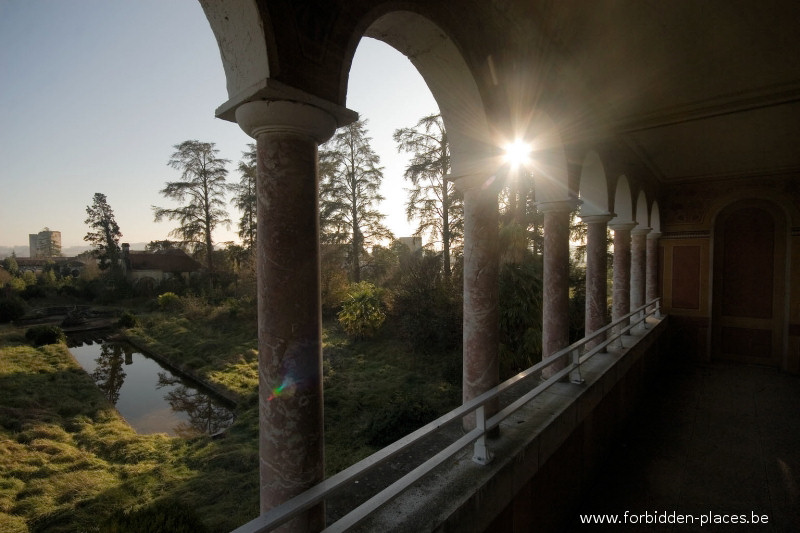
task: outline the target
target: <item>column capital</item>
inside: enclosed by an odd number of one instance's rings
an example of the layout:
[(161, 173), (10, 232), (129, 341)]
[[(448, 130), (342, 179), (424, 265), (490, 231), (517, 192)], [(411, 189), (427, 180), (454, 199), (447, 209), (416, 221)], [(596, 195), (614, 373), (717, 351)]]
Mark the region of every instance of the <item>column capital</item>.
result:
[(588, 224), (601, 223), (608, 223), (616, 216), (612, 213), (604, 213), (602, 214), (586, 214), (584, 215), (580, 214), (578, 215), (584, 223)]
[(582, 201), (576, 198), (568, 198), (568, 199), (553, 201), (537, 202), (536, 205), (537, 210), (542, 213), (555, 212), (570, 212), (576, 209), (580, 205), (582, 204)]
[(633, 234), (631, 235), (645, 235), (649, 234), (652, 230), (652, 228), (646, 227), (639, 227), (632, 229), (631, 233)]
[(655, 240), (661, 237), (661, 232), (651, 231), (652, 232), (648, 233), (647, 238), (649, 240)]
[(636, 227), (638, 223), (631, 221), (623, 222), (616, 222), (609, 224), (609, 228), (616, 232), (617, 231), (629, 231)]
[(235, 114), (236, 120), (242, 130), (248, 135), (254, 138), (263, 133), (288, 133), (312, 138), (320, 144), (328, 140), (333, 134), (337, 126), (336, 119), (329, 113), (318, 107), (308, 104), (284, 100), (260, 100), (245, 103), (237, 108)]

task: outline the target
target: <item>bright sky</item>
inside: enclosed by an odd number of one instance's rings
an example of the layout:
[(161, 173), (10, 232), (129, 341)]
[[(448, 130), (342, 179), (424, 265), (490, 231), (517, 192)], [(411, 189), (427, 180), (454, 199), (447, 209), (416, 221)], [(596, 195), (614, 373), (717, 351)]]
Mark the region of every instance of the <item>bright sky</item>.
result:
[[(222, 157), (231, 160), (229, 182), (239, 181), (236, 166), (250, 139), (235, 124), (214, 118), (214, 109), (227, 100), (224, 75), (215, 39), (197, 0), (143, 0), (110, 2), (106, 0), (0, 0), (0, 246), (27, 246), (28, 235), (47, 227), (61, 232), (63, 247), (84, 245), (86, 209), (96, 191), (106, 195), (126, 242), (137, 243), (166, 238), (174, 222), (153, 223), (152, 205), (171, 206), (159, 193), (166, 181), (176, 180), (180, 173), (166, 165), (175, 144), (191, 139), (216, 143)], [(391, 136), (395, 129), (414, 125), (419, 118), (438, 109), (422, 78), (406, 58), (381, 42), (365, 38), (358, 48), (351, 71), (347, 106), (369, 119), (368, 130), (384, 167), (384, 205), (388, 226), (399, 236), (411, 235), (413, 230), (403, 214), (406, 197), (402, 176), (408, 155), (398, 154)], [(228, 232), (223, 227), (214, 234), (215, 242), (235, 240), (237, 212), (231, 205), (230, 214), (234, 224)]]

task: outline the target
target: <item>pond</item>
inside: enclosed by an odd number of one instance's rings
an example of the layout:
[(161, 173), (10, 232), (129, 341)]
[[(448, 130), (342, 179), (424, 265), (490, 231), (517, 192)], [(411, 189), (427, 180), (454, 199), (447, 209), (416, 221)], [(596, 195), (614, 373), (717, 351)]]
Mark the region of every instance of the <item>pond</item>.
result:
[(205, 390), (198, 384), (175, 374), (155, 360), (139, 352), (129, 344), (118, 342), (92, 342), (69, 348), (72, 354), (131, 426), (140, 434), (165, 433), (172, 436), (189, 437), (205, 434), (214, 434), (229, 427), (233, 421), (233, 413), (224, 402)]

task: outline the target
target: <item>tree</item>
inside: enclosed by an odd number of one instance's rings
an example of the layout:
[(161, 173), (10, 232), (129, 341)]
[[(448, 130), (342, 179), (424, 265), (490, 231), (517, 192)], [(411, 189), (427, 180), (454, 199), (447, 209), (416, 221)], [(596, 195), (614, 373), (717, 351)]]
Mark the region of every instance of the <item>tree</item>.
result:
[(255, 247), (257, 224), (256, 168), (257, 162), (256, 148), (255, 144), (249, 143), (247, 152), (243, 152), (243, 159), (239, 162), (238, 169), (241, 176), (240, 183), (230, 186), (234, 194), (233, 203), (242, 213), (239, 223), (239, 230), (238, 234), (247, 249), (252, 251)]
[(408, 220), (418, 220), (417, 234), (422, 235), (427, 234), (435, 241), (441, 242), (443, 253), (443, 273), (448, 280), (451, 273), (451, 253), (453, 246), (463, 235), (463, 197), (455, 188), (454, 184), (446, 179), (450, 171), (450, 156), (447, 136), (441, 116), (437, 114), (424, 117), (412, 128), (404, 128), (396, 130), (393, 137), (399, 152), (407, 152), (412, 154), (411, 160), (404, 173), (405, 179), (412, 183), (406, 208)]
[(108, 203), (105, 195), (101, 193), (94, 193), (92, 205), (86, 207), (87, 218), (84, 223), (90, 226), (90, 230), (83, 239), (92, 244), (96, 249), (95, 253), (101, 270), (105, 270), (111, 267), (113, 271), (118, 271), (120, 267), (119, 261), (121, 253), (119, 241), (122, 235), (118, 224), (115, 219), (113, 211)]
[(392, 234), (382, 221), (385, 217), (374, 206), (385, 198), (378, 194), (383, 175), (379, 156), (372, 150), (366, 130), (366, 120), (360, 120), (340, 129), (333, 138), (321, 147), (320, 158), (321, 185), (320, 189), (322, 242), (327, 243), (346, 243), (349, 248), (349, 260), (352, 280), (356, 283), (361, 282), (361, 259), (367, 247), (376, 244), (379, 240), (392, 238)]
[(2, 265), (5, 270), (12, 276), (18, 276), (20, 270), (17, 262), (15, 253), (12, 250), (12, 254), (4, 259)]
[(174, 146), (175, 150), (167, 165), (181, 171), (181, 180), (168, 183), (160, 192), (164, 197), (182, 203), (178, 208), (164, 208), (153, 206), (155, 221), (158, 222), (165, 218), (178, 221), (180, 225), (169, 233), (185, 242), (192, 244), (195, 250), (202, 250), (206, 258), (206, 263), (209, 273), (213, 273), (213, 231), (219, 224), (231, 224), (225, 206), (224, 196), (229, 187), (226, 181), (228, 160), (220, 158), (214, 143), (208, 143), (195, 140), (189, 140)]

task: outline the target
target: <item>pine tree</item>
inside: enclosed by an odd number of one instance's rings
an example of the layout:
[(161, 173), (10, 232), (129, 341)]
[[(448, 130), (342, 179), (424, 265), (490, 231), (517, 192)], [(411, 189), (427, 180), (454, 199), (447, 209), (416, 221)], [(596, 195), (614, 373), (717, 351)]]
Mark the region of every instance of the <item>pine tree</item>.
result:
[(413, 186), (409, 191), (409, 199), (406, 206), (406, 213), (409, 221), (418, 220), (417, 235), (428, 235), (435, 241), (441, 242), (443, 253), (443, 268), (445, 277), (449, 278), (451, 271), (451, 255), (455, 243), (459, 242), (463, 235), (463, 198), (452, 182), (446, 179), (450, 171), (450, 154), (446, 131), (440, 114), (425, 116), (412, 128), (404, 128), (396, 130), (393, 137), (399, 152), (407, 152), (412, 154), (411, 160), (405, 171), (405, 179), (411, 182)]
[(121, 253), (119, 242), (122, 235), (119, 226), (115, 220), (113, 211), (108, 203), (105, 194), (95, 192), (92, 205), (86, 207), (87, 218), (84, 222), (92, 228), (83, 239), (95, 247), (95, 254), (98, 259), (100, 269), (104, 270), (110, 267), (114, 270), (120, 269), (119, 261)]
[(189, 140), (174, 146), (175, 150), (167, 165), (181, 171), (181, 180), (168, 183), (160, 192), (164, 197), (182, 203), (178, 208), (164, 208), (153, 206), (155, 222), (158, 222), (165, 218), (178, 221), (180, 225), (169, 233), (187, 243), (191, 243), (195, 249), (204, 252), (209, 273), (213, 273), (213, 231), (220, 224), (230, 224), (224, 198), (229, 186), (226, 182), (228, 160), (220, 158), (214, 143), (208, 143), (195, 140)]
[(243, 152), (243, 157), (238, 166), (241, 177), (238, 184), (232, 185), (231, 189), (235, 194), (233, 198), (233, 203), (242, 213), (239, 223), (239, 235), (246, 249), (251, 251), (255, 248), (257, 224), (256, 168), (257, 162), (256, 148), (255, 144), (249, 143), (247, 152)]
[(376, 204), (385, 199), (378, 193), (383, 177), (379, 156), (372, 150), (366, 130), (366, 120), (360, 120), (340, 129), (333, 138), (321, 147), (320, 156), (321, 183), (320, 188), (322, 241), (330, 243), (344, 243), (348, 245), (352, 281), (361, 282), (361, 260), (367, 247), (377, 244), (379, 240), (392, 238), (392, 234), (382, 221), (386, 217), (376, 209)]

